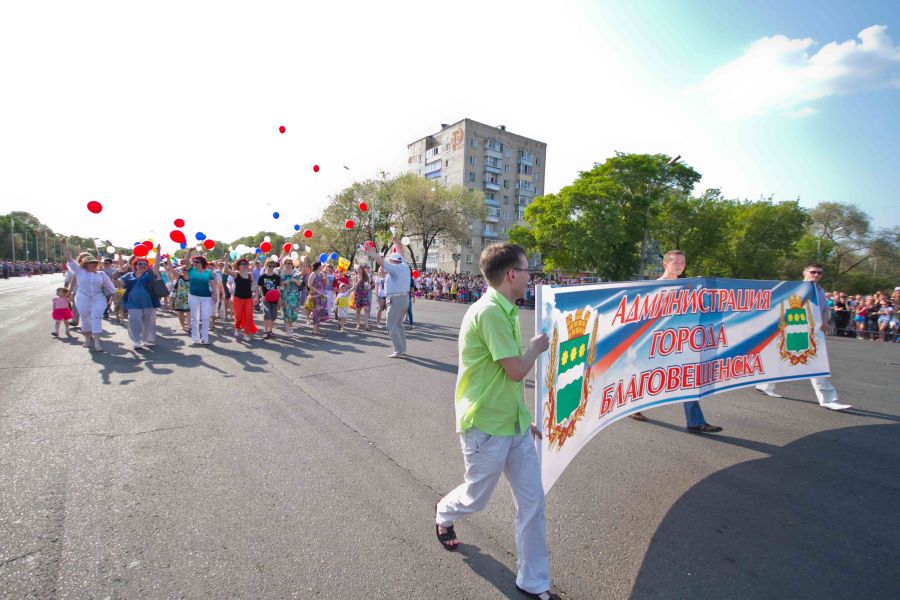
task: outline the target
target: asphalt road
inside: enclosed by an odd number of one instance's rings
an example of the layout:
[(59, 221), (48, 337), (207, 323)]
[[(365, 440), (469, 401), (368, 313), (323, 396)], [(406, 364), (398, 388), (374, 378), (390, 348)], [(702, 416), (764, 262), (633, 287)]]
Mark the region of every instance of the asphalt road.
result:
[[(161, 341), (154, 351), (135, 355), (123, 328), (113, 323), (106, 354), (91, 353), (76, 342), (51, 338), (50, 302), (61, 275), (0, 282), (0, 598), (520, 598), (514, 587), (513, 503), (504, 481), (487, 510), (456, 527), (463, 544), (458, 554), (443, 552), (434, 537), (433, 508), (438, 498), (462, 481), (462, 460), (453, 426), (456, 338), (464, 306), (419, 301), (407, 361), (388, 360), (389, 344), (384, 332), (339, 334), (331, 328), (325, 341), (302, 338), (238, 344), (219, 330), (211, 347), (189, 347), (173, 316), (160, 317)], [(807, 381), (780, 385), (781, 400), (742, 390), (703, 400), (707, 420), (726, 427), (722, 435), (685, 434), (681, 407), (662, 407), (649, 412), (650, 424), (626, 419), (609, 427), (581, 452), (548, 496), (547, 517), (555, 588), (566, 598), (897, 598), (900, 585), (900, 345), (831, 338), (829, 348), (835, 384), (851, 411), (838, 413), (819, 408)], [(522, 314), (524, 339), (532, 335), (532, 313)]]

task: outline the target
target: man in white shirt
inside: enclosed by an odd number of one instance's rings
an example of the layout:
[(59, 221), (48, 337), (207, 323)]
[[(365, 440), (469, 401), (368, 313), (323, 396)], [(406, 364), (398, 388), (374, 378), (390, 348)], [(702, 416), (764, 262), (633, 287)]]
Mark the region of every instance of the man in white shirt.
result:
[[(831, 314), (827, 303), (826, 294), (819, 284), (824, 270), (820, 263), (812, 262), (805, 266), (803, 273), (804, 281), (813, 283), (817, 296), (818, 309), (820, 313), (819, 326), (823, 331), (827, 331)], [(831, 383), (829, 377), (815, 377), (810, 380), (819, 403), (821, 407), (837, 411), (849, 409), (852, 405), (840, 404), (837, 391)], [(767, 395), (777, 398), (783, 397), (775, 391), (776, 387), (775, 383), (767, 383), (755, 386), (757, 390)]]
[[(373, 247), (369, 247), (367, 251), (372, 259), (385, 270), (387, 276), (384, 285), (387, 306), (386, 327), (392, 341), (394, 351), (390, 354), (388, 358), (400, 358), (406, 355), (406, 341), (405, 332), (402, 321), (407, 312), (410, 300), (409, 294), (411, 271), (400, 253), (393, 251), (384, 260)], [(401, 247), (395, 236), (392, 242), (395, 249)]]

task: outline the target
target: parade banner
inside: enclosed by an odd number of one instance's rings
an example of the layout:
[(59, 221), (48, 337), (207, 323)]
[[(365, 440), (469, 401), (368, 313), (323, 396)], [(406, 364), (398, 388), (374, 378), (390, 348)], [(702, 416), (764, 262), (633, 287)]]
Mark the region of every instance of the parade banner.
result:
[(574, 456), (607, 425), (630, 414), (666, 404), (697, 400), (717, 393), (761, 383), (830, 375), (815, 286), (811, 283), (702, 278), (680, 279), (572, 286), (538, 286), (536, 301), (536, 328), (550, 337), (550, 348), (538, 360), (536, 367), (536, 422), (542, 425), (541, 458), (544, 489), (547, 493)]

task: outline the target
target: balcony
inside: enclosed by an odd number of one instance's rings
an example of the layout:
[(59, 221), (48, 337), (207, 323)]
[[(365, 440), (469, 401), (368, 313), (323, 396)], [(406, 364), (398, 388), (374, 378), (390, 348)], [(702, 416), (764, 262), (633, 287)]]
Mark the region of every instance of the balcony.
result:
[(494, 206), (499, 208), (501, 203), (497, 200), (493, 198), (485, 198), (485, 204), (488, 206)]
[(503, 153), (502, 149), (500, 150), (494, 150), (490, 148), (485, 148), (485, 157), (488, 157), (500, 159), (503, 158)]
[(484, 188), (488, 190), (495, 191), (499, 191), (501, 188), (499, 184), (497, 183), (492, 182), (488, 181), (484, 181)]
[(485, 238), (495, 239), (500, 237), (500, 232), (488, 225), (483, 229), (482, 233), (482, 237)]
[(523, 165), (534, 166), (534, 157), (532, 153), (524, 151), (520, 151), (518, 155), (518, 164)]
[(500, 219), (500, 213), (499, 209), (492, 210), (489, 208), (485, 217), (485, 222), (490, 223), (498, 223)]
[(440, 171), (443, 163), (439, 160), (425, 165), (424, 173), (425, 171), (426, 175), (436, 171)]
[(502, 170), (500, 166), (494, 166), (486, 163), (485, 166), (485, 170), (488, 172), (497, 174), (501, 174)]
[(431, 180), (439, 179), (441, 176), (441, 171), (442, 170), (438, 169), (430, 173), (426, 173), (425, 176), (426, 179)]

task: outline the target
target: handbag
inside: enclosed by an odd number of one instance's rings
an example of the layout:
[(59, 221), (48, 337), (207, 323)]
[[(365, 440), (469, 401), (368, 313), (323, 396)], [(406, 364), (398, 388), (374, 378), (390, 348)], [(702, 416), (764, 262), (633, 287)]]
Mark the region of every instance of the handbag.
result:
[(315, 307), (314, 299), (312, 294), (309, 294), (305, 303), (304, 304), (304, 309), (309, 312), (313, 311)]
[(163, 298), (169, 296), (169, 291), (165, 283), (160, 279), (153, 279), (151, 283), (151, 291), (154, 296), (158, 298)]
[(280, 291), (276, 289), (273, 289), (266, 292), (264, 296), (264, 301), (271, 303), (278, 303), (280, 299)]

